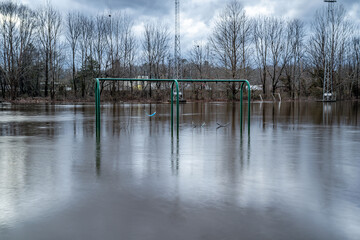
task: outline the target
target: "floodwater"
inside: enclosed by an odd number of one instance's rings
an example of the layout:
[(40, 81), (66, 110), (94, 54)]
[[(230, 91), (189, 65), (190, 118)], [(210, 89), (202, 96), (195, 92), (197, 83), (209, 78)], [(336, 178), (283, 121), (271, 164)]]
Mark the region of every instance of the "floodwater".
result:
[(100, 138), (96, 138), (94, 105), (0, 105), (0, 239), (34, 239), (39, 240), (46, 239), (164, 239), (168, 240), (209, 239), (219, 240), (244, 239), (360, 239), (360, 104), (355, 102), (331, 103), (252, 103), (251, 108), (251, 132), (249, 137), (245, 120), (243, 134), (240, 134), (239, 103), (188, 103), (180, 106), (180, 136), (172, 138), (170, 131), (170, 104), (107, 104), (102, 106)]

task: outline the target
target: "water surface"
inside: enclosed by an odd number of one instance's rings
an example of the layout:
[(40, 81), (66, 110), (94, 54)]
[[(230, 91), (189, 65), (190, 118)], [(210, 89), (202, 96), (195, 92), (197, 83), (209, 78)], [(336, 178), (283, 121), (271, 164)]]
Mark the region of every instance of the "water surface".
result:
[[(254, 103), (251, 107), (251, 135), (245, 131), (240, 135), (239, 103), (188, 103), (180, 106), (180, 139), (171, 138), (170, 127), (170, 104), (107, 104), (102, 106), (101, 136), (97, 140), (95, 132), (94, 105), (0, 105), (0, 239), (360, 239), (360, 112), (358, 103), (339, 102), (330, 104), (316, 103)], [(153, 118), (146, 115), (155, 112)], [(218, 128), (219, 124), (227, 126)]]

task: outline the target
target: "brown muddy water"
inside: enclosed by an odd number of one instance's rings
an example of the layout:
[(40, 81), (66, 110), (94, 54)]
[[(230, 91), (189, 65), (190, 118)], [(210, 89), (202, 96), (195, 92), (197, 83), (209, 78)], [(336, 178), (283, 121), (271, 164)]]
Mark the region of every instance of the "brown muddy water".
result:
[[(215, 239), (360, 239), (360, 104), (355, 102), (339, 102), (335, 103), (252, 103), (251, 108), (251, 135), (245, 131), (240, 135), (239, 103), (188, 103), (180, 106), (180, 140), (170, 138), (170, 104), (107, 104), (102, 106), (101, 138), (96, 140), (95, 127), (95, 105), (0, 105), (0, 239), (125, 239), (167, 239)], [(146, 115), (157, 112), (152, 118)], [(225, 126), (219, 128), (217, 123)]]

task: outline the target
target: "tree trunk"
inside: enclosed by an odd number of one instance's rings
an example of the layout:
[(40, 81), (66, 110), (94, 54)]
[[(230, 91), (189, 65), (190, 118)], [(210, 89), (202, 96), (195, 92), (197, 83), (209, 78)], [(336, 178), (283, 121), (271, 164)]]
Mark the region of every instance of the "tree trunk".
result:
[(46, 52), (45, 63), (45, 97), (49, 96), (48, 95), (48, 90), (49, 74), (49, 65), (48, 60), (49, 62), (48, 57), (49, 59), (48, 54), (48, 52)]
[(263, 71), (263, 94), (266, 95), (266, 69), (264, 66)]
[(76, 99), (77, 96), (77, 89), (75, 77), (75, 71), (76, 73), (75, 64), (75, 52), (73, 49), (73, 54), (72, 58), (73, 62), (73, 74), (72, 72), (73, 79), (74, 93)]

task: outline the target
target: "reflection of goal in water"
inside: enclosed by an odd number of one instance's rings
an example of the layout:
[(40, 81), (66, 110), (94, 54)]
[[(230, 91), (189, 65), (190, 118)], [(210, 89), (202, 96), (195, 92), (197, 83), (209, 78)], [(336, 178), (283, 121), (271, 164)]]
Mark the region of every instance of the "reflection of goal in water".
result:
[(179, 138), (179, 105), (180, 99), (179, 82), (197, 83), (214, 82), (237, 82), (241, 83), (240, 94), (240, 133), (242, 133), (243, 119), (243, 90), (245, 86), (248, 91), (248, 109), (247, 114), (248, 134), (250, 134), (250, 112), (251, 90), (250, 84), (247, 80), (239, 79), (240, 80), (234, 79), (227, 80), (221, 79), (160, 79), (143, 79), (119, 78), (96, 78), (95, 91), (96, 116), (96, 132), (97, 136), (100, 136), (100, 81), (120, 81), (127, 82), (138, 81), (161, 82), (167, 82), (172, 83), (171, 86), (171, 115), (170, 113), (171, 121), (171, 136), (173, 136), (173, 112), (174, 96), (176, 100), (176, 124), (177, 138)]

